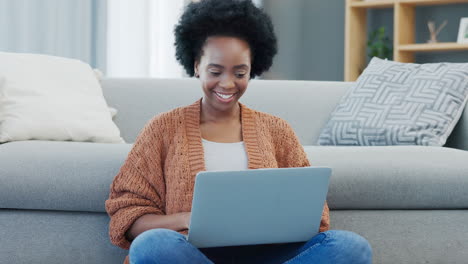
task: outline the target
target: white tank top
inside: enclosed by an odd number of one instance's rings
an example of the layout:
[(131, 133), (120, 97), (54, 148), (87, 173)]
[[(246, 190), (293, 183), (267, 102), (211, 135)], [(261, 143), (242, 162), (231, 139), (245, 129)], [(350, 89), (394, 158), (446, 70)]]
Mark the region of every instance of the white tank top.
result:
[(206, 140), (202, 138), (202, 141), (204, 149), (205, 166), (207, 171), (216, 171), (239, 170), (248, 170), (248, 159), (246, 151), (244, 142), (224, 143), (215, 142)]

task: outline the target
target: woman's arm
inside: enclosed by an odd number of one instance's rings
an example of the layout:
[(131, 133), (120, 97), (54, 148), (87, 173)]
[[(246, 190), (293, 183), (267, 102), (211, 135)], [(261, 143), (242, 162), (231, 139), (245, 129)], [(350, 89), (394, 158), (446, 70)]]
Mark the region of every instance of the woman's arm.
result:
[(162, 115), (158, 115), (145, 124), (138, 136), (124, 163), (112, 182), (110, 189), (109, 197), (105, 203), (106, 211), (110, 217), (109, 230), (110, 239), (113, 244), (125, 249), (130, 249), (130, 242), (127, 238), (126, 233), (135, 221), (142, 216), (147, 214), (160, 215), (166, 215), (165, 208), (165, 189), (166, 189), (162, 162), (164, 149), (163, 140), (164, 119)]
[(190, 216), (190, 212), (182, 212), (179, 213), (168, 215), (146, 214), (138, 218), (127, 231), (126, 236), (129, 241), (134, 240), (137, 236), (145, 231), (152, 229), (159, 228), (164, 228), (176, 231), (188, 230), (189, 226)]

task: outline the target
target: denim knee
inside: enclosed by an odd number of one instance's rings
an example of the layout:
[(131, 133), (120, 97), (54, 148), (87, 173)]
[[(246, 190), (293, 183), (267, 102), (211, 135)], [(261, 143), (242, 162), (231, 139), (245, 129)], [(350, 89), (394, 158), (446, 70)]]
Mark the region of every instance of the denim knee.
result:
[(360, 260), (353, 263), (371, 263), (372, 257), (372, 249), (368, 241), (363, 237), (356, 233), (350, 231), (340, 230), (329, 230), (322, 233), (327, 236), (325, 240), (328, 245), (334, 247), (338, 248), (340, 253), (348, 255), (352, 259), (356, 258)]
[(144, 232), (137, 236), (131, 244), (129, 252), (131, 262), (145, 263), (146, 262), (150, 263), (159, 259), (165, 259), (171, 256), (165, 256), (165, 254), (172, 254), (179, 244), (184, 243), (185, 239), (183, 235), (175, 231), (167, 229), (157, 228), (159, 229), (154, 229), (148, 230)]

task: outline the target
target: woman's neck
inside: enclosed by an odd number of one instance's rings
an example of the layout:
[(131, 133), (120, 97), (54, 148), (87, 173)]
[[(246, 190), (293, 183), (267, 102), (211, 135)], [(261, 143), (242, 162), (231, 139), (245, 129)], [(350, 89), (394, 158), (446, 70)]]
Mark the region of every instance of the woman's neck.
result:
[(240, 107), (238, 103), (231, 109), (229, 109), (226, 111), (220, 111), (211, 107), (210, 105), (205, 104), (203, 100), (202, 100), (201, 104), (200, 113), (200, 122), (203, 123), (229, 123), (235, 121), (240, 121)]

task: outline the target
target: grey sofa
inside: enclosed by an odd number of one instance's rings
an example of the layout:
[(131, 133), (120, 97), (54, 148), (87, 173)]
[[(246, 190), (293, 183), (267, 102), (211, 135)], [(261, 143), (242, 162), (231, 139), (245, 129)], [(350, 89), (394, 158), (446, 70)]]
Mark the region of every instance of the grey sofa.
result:
[[(331, 214), (331, 228), (355, 231), (369, 240), (374, 250), (374, 263), (468, 263), (468, 106), (445, 147), (401, 146), (377, 147), (330, 147), (316, 146), (318, 135), (341, 96), (353, 84), (340, 82), (290, 81), (275, 81), (253, 80), (241, 101), (252, 108), (280, 116), (292, 125), (305, 148), (313, 165), (332, 166), (333, 172), (328, 197)], [(0, 144), (0, 263), (122, 263), (127, 252), (111, 244), (108, 237), (108, 217), (105, 211), (104, 202), (108, 196), (110, 185), (131, 148), (132, 144), (114, 144), (44, 141), (19, 141)], [(145, 123), (157, 113), (192, 103), (203, 95), (197, 79), (106, 79), (101, 82), (109, 105), (119, 110), (115, 120), (126, 142), (132, 143)]]

